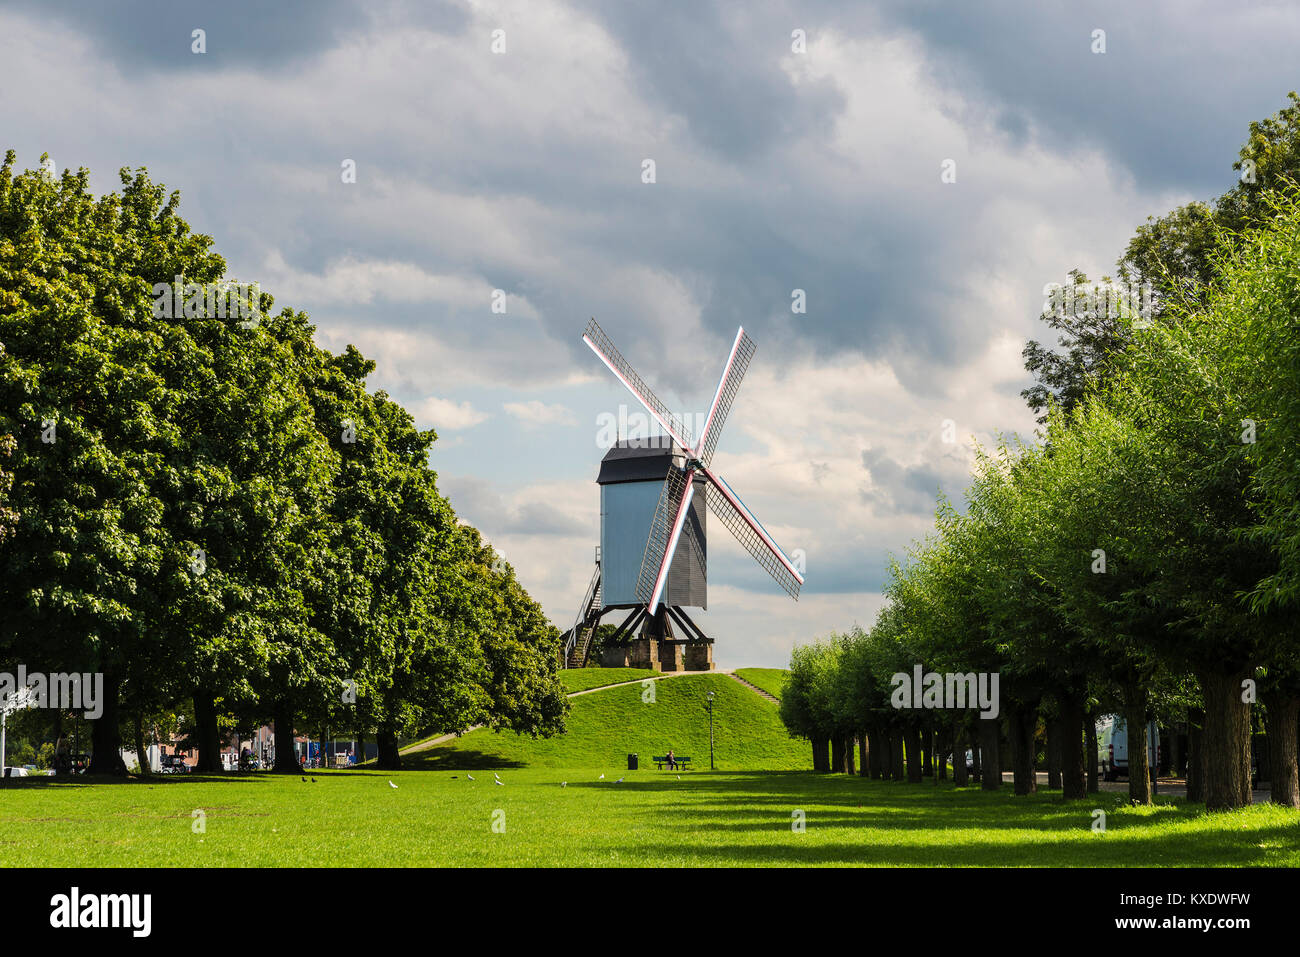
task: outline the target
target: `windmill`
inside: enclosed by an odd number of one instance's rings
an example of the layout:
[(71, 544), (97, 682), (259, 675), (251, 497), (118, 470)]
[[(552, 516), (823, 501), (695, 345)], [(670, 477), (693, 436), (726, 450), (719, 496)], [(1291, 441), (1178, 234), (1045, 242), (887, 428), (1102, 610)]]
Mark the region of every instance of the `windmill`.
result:
[[(641, 404), (666, 435), (649, 441), (620, 441), (605, 455), (597, 481), (601, 488), (601, 540), (593, 576), (565, 645), (565, 665), (578, 668), (586, 663), (592, 635), (606, 611), (617, 608), (631, 609), (614, 636), (616, 640), (643, 629), (622, 664), (677, 671), (682, 650), (689, 670), (707, 670), (712, 668), (711, 640), (692, 622), (684, 607), (707, 607), (707, 547), (704, 503), (779, 585), (797, 600), (803, 576), (723, 478), (710, 466), (722, 429), (756, 347), (741, 327), (738, 331), (698, 438), (682, 417), (669, 412), (592, 319), (582, 339)], [(673, 622), (687, 635), (684, 641), (675, 640)]]

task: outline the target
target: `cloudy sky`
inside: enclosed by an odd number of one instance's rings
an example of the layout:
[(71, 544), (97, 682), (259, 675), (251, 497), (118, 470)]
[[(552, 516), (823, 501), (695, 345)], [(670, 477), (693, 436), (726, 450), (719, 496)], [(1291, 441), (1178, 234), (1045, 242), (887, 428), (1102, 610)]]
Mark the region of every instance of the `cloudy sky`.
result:
[[(1100, 276), (1146, 217), (1226, 190), (1248, 123), (1277, 111), (1292, 87), (1300, 13), (1292, 4), (988, 2), (691, 2), (391, 0), (171, 2), (0, 0), (0, 144), (33, 168), (46, 150), (59, 168), (88, 166), (98, 192), (117, 188), (116, 169), (141, 166), (182, 195), (182, 215), (214, 239), (232, 274), (311, 314), (326, 347), (354, 344), (379, 362), (371, 385), (388, 390), (440, 436), (431, 460), (456, 510), (499, 547), (556, 623), (566, 628), (583, 594), (598, 536), (598, 421), (632, 401), (580, 341), (585, 321), (594, 316), (666, 403), (686, 414), (705, 412), (737, 325), (744, 324), (758, 348), (713, 462), (788, 552), (805, 551), (807, 584), (796, 605), (712, 522), (709, 611), (698, 619), (714, 637), (720, 666), (783, 666), (794, 644), (874, 618), (888, 558), (928, 528), (937, 491), (961, 495), (974, 442), (1031, 429), (1020, 350), (1037, 329), (1043, 287), (1076, 266)], [(805, 291), (807, 312), (792, 312), (793, 290)]]

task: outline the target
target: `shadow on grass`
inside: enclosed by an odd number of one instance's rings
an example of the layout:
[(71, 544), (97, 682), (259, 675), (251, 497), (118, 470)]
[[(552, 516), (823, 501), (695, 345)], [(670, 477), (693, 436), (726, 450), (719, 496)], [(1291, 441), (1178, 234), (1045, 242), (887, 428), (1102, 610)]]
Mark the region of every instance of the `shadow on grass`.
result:
[(444, 748), (438, 747), (402, 756), (403, 771), (488, 770), (525, 768), (527, 763), (479, 751), (460, 748)]
[[(1295, 829), (1279, 825), (1253, 831), (1249, 841), (1229, 832), (1144, 834), (1116, 841), (1101, 835), (1065, 844), (1045, 844), (1035, 837), (993, 843), (911, 844), (842, 841), (800, 844), (788, 827), (773, 826), (772, 842), (701, 844), (698, 839), (701, 829), (695, 828), (696, 839), (687, 845), (662, 842), (636, 844), (634, 851), (649, 860), (662, 860), (667, 856), (688, 853), (694, 863), (709, 866), (813, 866), (835, 864), (855, 866), (989, 867), (1038, 867), (1045, 866), (1097, 867), (1278, 866), (1294, 849)], [(807, 830), (824, 826), (810, 816)], [(1262, 841), (1274, 845), (1266, 849), (1257, 846)]]

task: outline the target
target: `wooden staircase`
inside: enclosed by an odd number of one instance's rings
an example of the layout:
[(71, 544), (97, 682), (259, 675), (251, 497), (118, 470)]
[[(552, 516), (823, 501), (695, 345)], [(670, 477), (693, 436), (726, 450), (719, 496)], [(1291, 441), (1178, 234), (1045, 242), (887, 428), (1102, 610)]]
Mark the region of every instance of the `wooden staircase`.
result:
[(601, 616), (602, 606), (602, 588), (600, 563), (598, 562), (574, 625), (568, 635), (564, 650), (565, 659), (563, 665), (567, 668), (585, 668), (590, 650), (591, 641)]

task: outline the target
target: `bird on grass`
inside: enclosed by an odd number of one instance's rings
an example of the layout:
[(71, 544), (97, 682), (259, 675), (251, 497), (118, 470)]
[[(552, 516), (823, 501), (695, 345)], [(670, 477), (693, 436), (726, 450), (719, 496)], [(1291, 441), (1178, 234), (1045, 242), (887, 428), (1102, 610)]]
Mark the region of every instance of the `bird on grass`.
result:
[(390, 787), (394, 789), (398, 789), (398, 786), (394, 784), (390, 779), (388, 782)]
[(307, 780), (306, 777), (302, 777), (301, 779), (303, 783), (306, 783)]
[(472, 776), (473, 775), (467, 773), (467, 776), (466, 774), (467, 779), (472, 781), (476, 779)]
[(606, 778), (605, 777), (604, 773), (601, 773), (598, 780), (603, 780)]
[(561, 785), (562, 788), (566, 788), (567, 786), (567, 782), (562, 782)]
[(499, 776), (495, 771), (494, 773), (494, 779), (495, 779), (499, 781)]
[(623, 783), (624, 779), (625, 778), (621, 777), (614, 783)]
[(496, 784), (502, 786), (504, 786), (504, 782), (503, 782), (498, 779), (493, 782)]
[(317, 783), (317, 781), (313, 776), (311, 779), (311, 783)]

